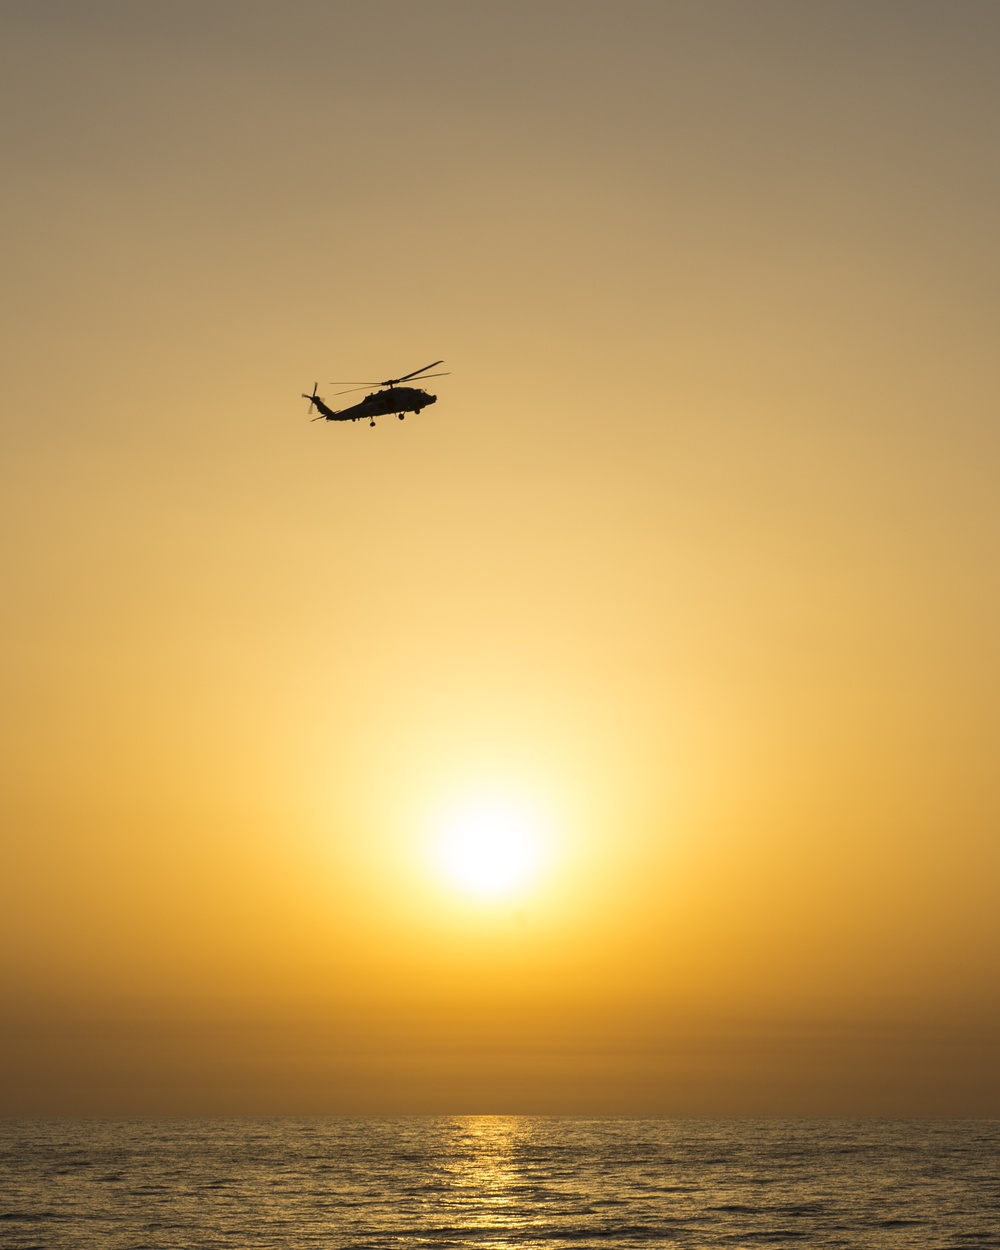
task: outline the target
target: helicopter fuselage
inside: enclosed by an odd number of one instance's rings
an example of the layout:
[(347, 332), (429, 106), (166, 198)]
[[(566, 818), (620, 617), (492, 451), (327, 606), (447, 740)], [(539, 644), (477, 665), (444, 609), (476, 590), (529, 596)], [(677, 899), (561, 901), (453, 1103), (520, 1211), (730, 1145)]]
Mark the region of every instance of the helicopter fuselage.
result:
[(345, 421), (353, 421), (395, 414), (400, 415), (409, 412), (418, 413), (425, 407), (435, 403), (437, 397), (417, 388), (405, 387), (395, 387), (368, 394), (362, 401), (348, 408), (334, 412), (323, 405), (320, 410), (326, 420)]

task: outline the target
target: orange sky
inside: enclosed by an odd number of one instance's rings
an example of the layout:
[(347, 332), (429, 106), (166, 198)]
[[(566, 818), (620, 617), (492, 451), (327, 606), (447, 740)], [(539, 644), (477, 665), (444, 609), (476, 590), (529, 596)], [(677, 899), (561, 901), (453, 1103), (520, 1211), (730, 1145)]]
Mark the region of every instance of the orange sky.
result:
[[(3, 722), (0, 1113), (517, 1112), (998, 1115), (997, 460), (998, 8), (985, 3), (407, 3), (34, 2), (3, 6), (4, 204)], [(436, 852), (450, 809), (489, 800), (532, 812), (542, 857), (535, 875), (507, 894), (482, 896), (454, 884)], [(334, 378), (397, 375), (443, 356), (437, 405), (401, 424), (309, 425), (300, 392)]]

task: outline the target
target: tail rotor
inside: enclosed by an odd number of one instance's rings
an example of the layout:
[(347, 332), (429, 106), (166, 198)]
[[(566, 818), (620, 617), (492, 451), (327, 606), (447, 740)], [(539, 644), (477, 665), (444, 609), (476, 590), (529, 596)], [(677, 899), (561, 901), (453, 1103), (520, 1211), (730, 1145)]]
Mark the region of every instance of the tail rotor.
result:
[[(302, 393), (302, 397), (306, 398), (310, 401), (307, 411), (307, 415), (311, 413), (316, 404), (317, 398), (318, 382), (315, 382), (312, 394)], [(323, 413), (318, 416), (310, 419), (314, 421), (322, 418)]]

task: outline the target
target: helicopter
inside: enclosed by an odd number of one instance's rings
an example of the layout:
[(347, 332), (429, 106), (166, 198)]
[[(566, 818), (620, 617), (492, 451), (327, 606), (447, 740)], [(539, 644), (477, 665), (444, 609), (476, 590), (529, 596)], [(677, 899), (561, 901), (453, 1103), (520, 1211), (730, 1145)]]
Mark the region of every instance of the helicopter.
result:
[(444, 362), (440, 359), (399, 378), (376, 382), (359, 383), (335, 382), (330, 384), (346, 386), (350, 389), (336, 394), (344, 394), (370, 386), (383, 388), (368, 395), (361, 401), (349, 407), (339, 410), (333, 410), (317, 395), (318, 383), (314, 384), (313, 393), (301, 395), (310, 401), (308, 412), (315, 406), (320, 414), (310, 420), (353, 421), (368, 418), (372, 428), (376, 423), (375, 417), (396, 414), (399, 420), (403, 420), (407, 412), (419, 413), (423, 408), (436, 402), (437, 397), (417, 388), (398, 385), (422, 375), (420, 382), (430, 377), (447, 376), (447, 372), (431, 374), (425, 372)]

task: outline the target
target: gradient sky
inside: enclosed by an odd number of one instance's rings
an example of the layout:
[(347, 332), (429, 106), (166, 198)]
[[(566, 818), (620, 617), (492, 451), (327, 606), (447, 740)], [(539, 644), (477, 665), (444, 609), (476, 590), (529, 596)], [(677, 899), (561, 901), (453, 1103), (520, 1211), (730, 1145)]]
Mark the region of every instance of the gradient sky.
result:
[[(449, 1112), (1000, 1115), (997, 558), (1000, 7), (987, 0), (424, 2), (6, 0), (0, 6), (3, 113), (3, 867), (0, 873), (0, 1112), (9, 1114)], [(532, 812), (546, 857), (526, 888), (488, 899), (454, 887), (433, 856), (449, 811), (486, 800)], [(396, 375), (443, 356), (437, 405), (401, 424), (310, 425), (300, 393), (331, 379)]]

